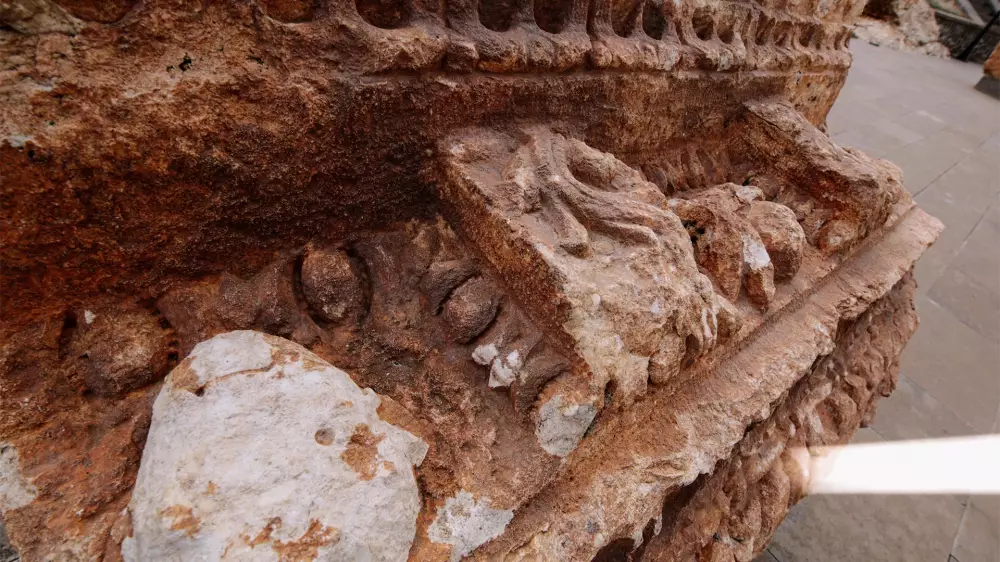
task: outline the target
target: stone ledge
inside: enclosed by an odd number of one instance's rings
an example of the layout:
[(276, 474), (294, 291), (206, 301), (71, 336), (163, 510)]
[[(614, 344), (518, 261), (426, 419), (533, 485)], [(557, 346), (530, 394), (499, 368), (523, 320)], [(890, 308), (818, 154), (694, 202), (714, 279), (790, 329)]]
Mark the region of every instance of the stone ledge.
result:
[(656, 391), (615, 420), (611, 420), (574, 451), (562, 476), (517, 513), (506, 534), (474, 553), (476, 559), (537, 555), (544, 559), (588, 559), (616, 539), (640, 537), (649, 520), (655, 520), (669, 497), (704, 474), (710, 473), (717, 462), (728, 457), (750, 424), (768, 419), (783, 396), (810, 368), (816, 360), (832, 352), (839, 323), (857, 318), (901, 280), (942, 229), (941, 223), (915, 207), (877, 243), (864, 249), (824, 281), (799, 309), (765, 327), (749, 345), (705, 376), (670, 395)]

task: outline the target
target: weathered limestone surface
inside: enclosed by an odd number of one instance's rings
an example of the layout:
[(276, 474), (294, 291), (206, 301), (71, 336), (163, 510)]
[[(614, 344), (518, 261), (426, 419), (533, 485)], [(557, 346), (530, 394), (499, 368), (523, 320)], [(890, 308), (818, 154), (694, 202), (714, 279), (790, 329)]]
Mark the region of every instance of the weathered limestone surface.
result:
[(153, 407), (152, 423), (127, 514), (132, 530), (121, 546), (126, 562), (150, 560), (266, 560), (275, 558), (333, 560), (404, 560), (415, 534), (420, 498), (412, 467), (421, 463), (428, 447), (422, 440), (378, 418), (379, 398), (369, 390), (362, 392), (348, 376), (297, 344), (251, 330), (224, 333), (201, 343), (168, 376)]
[(895, 384), (896, 358), (916, 327), (910, 271), (941, 225), (914, 206), (896, 166), (832, 143), (822, 125), (851, 64), (846, 42), (863, 3), (851, 0), (786, 3), (683, 0), (354, 1), (17, 0), (0, 4), (0, 299), (0, 518), (23, 560), (461, 560), (751, 560), (804, 489), (797, 456), (848, 440)]

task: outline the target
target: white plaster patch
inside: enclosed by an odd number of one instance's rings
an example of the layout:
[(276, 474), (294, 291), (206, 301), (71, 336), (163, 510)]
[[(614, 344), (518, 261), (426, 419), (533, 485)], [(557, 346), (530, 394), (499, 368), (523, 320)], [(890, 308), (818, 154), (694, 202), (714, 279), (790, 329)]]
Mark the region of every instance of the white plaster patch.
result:
[(518, 351), (514, 350), (509, 353), (506, 357), (499, 357), (493, 360), (490, 373), (489, 386), (493, 388), (510, 386), (516, 378), (522, 364), (522, 359)]
[(37, 495), (37, 488), (20, 473), (18, 450), (12, 444), (0, 442), (0, 513), (25, 506), (33, 501)]
[(7, 137), (12, 147), (17, 148), (23, 148), (28, 141), (32, 141), (34, 137), (25, 135), (14, 134)]
[(708, 321), (708, 309), (703, 308), (701, 312), (701, 321), (703, 332), (704, 338), (706, 342), (713, 340), (713, 332), (711, 327)]
[(750, 186), (740, 186), (733, 191), (736, 197), (745, 204), (748, 204), (755, 200), (759, 199), (763, 197), (762, 191), (758, 188)]
[(659, 299), (656, 299), (651, 306), (650, 310), (651, 314), (660, 315), (664, 312)]
[(481, 365), (488, 365), (500, 354), (495, 344), (491, 343), (492, 344), (478, 346), (472, 353), (472, 359), (477, 363)]
[(126, 562), (153, 560), (276, 560), (280, 544), (306, 541), (315, 547), (315, 560), (405, 560), (412, 545), (421, 501), (412, 466), (421, 463), (428, 447), (421, 439), (378, 418), (379, 397), (369, 389), (360, 389), (349, 376), (297, 344), (272, 336), (245, 331), (222, 334), (200, 344), (179, 368), (194, 370), (207, 384), (199, 395), (168, 378), (154, 403), (152, 422), (129, 507), (135, 532), (121, 547)]
[(759, 240), (745, 234), (742, 235), (744, 261), (751, 270), (760, 270), (770, 265), (771, 261), (765, 247)]
[(578, 404), (569, 401), (561, 394), (557, 394), (543, 404), (538, 411), (539, 418), (536, 427), (536, 435), (542, 448), (548, 453), (561, 458), (566, 457), (580, 442), (596, 415), (597, 411), (596, 407), (590, 403)]
[(493, 509), (488, 498), (484, 497), (477, 501), (469, 491), (461, 490), (454, 497), (448, 498), (427, 531), (428, 537), (432, 542), (451, 545), (451, 562), (456, 562), (483, 544), (500, 535), (513, 518), (513, 510)]
[(531, 175), (528, 169), (523, 167), (520, 167), (515, 171), (513, 180), (516, 185), (522, 189), (527, 189), (528, 185), (528, 179)]

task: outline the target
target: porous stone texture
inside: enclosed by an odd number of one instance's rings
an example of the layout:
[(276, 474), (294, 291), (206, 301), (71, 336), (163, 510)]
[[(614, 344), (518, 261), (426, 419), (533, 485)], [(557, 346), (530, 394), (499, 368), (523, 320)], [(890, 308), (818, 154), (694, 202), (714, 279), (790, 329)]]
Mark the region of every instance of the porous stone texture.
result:
[(851, 64), (847, 44), (862, 1), (753, 2), (637, 0), (427, 1), (262, 0), (251, 2), (17, 0), (0, 4), (0, 159), (3, 163), (0, 296), (0, 518), (24, 560), (270, 559), (561, 560), (747, 559), (761, 550), (800, 488), (784, 481), (792, 449), (845, 441), (873, 412), (874, 399), (891, 389), (895, 358), (914, 327), (908, 272), (941, 226), (914, 206), (896, 166), (833, 143), (822, 125)]
[(121, 547), (125, 562), (152, 560), (405, 560), (415, 533), (420, 496), (412, 467), (421, 463), (428, 447), (420, 438), (382, 420), (377, 413), (380, 400), (371, 390), (361, 390), (349, 377), (296, 343), (253, 331), (224, 332), (197, 345), (189, 356), (170, 373), (153, 405), (152, 422), (127, 513), (132, 528)]

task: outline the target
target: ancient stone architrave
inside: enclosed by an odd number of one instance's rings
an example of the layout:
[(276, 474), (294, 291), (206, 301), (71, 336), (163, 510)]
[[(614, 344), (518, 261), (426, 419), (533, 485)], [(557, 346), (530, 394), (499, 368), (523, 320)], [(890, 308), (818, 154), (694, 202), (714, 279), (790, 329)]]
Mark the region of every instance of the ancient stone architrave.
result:
[(847, 44), (862, 3), (617, 0), (426, 1), (266, 0), (247, 2), (17, 0), (0, 5), (0, 214), (0, 336), (0, 519), (23, 560), (269, 559), (482, 560), (748, 560), (761, 550), (804, 488), (796, 455), (848, 440), (894, 386), (899, 352), (916, 327), (911, 269), (942, 227), (913, 205), (896, 166), (831, 142), (822, 126), (851, 65)]

